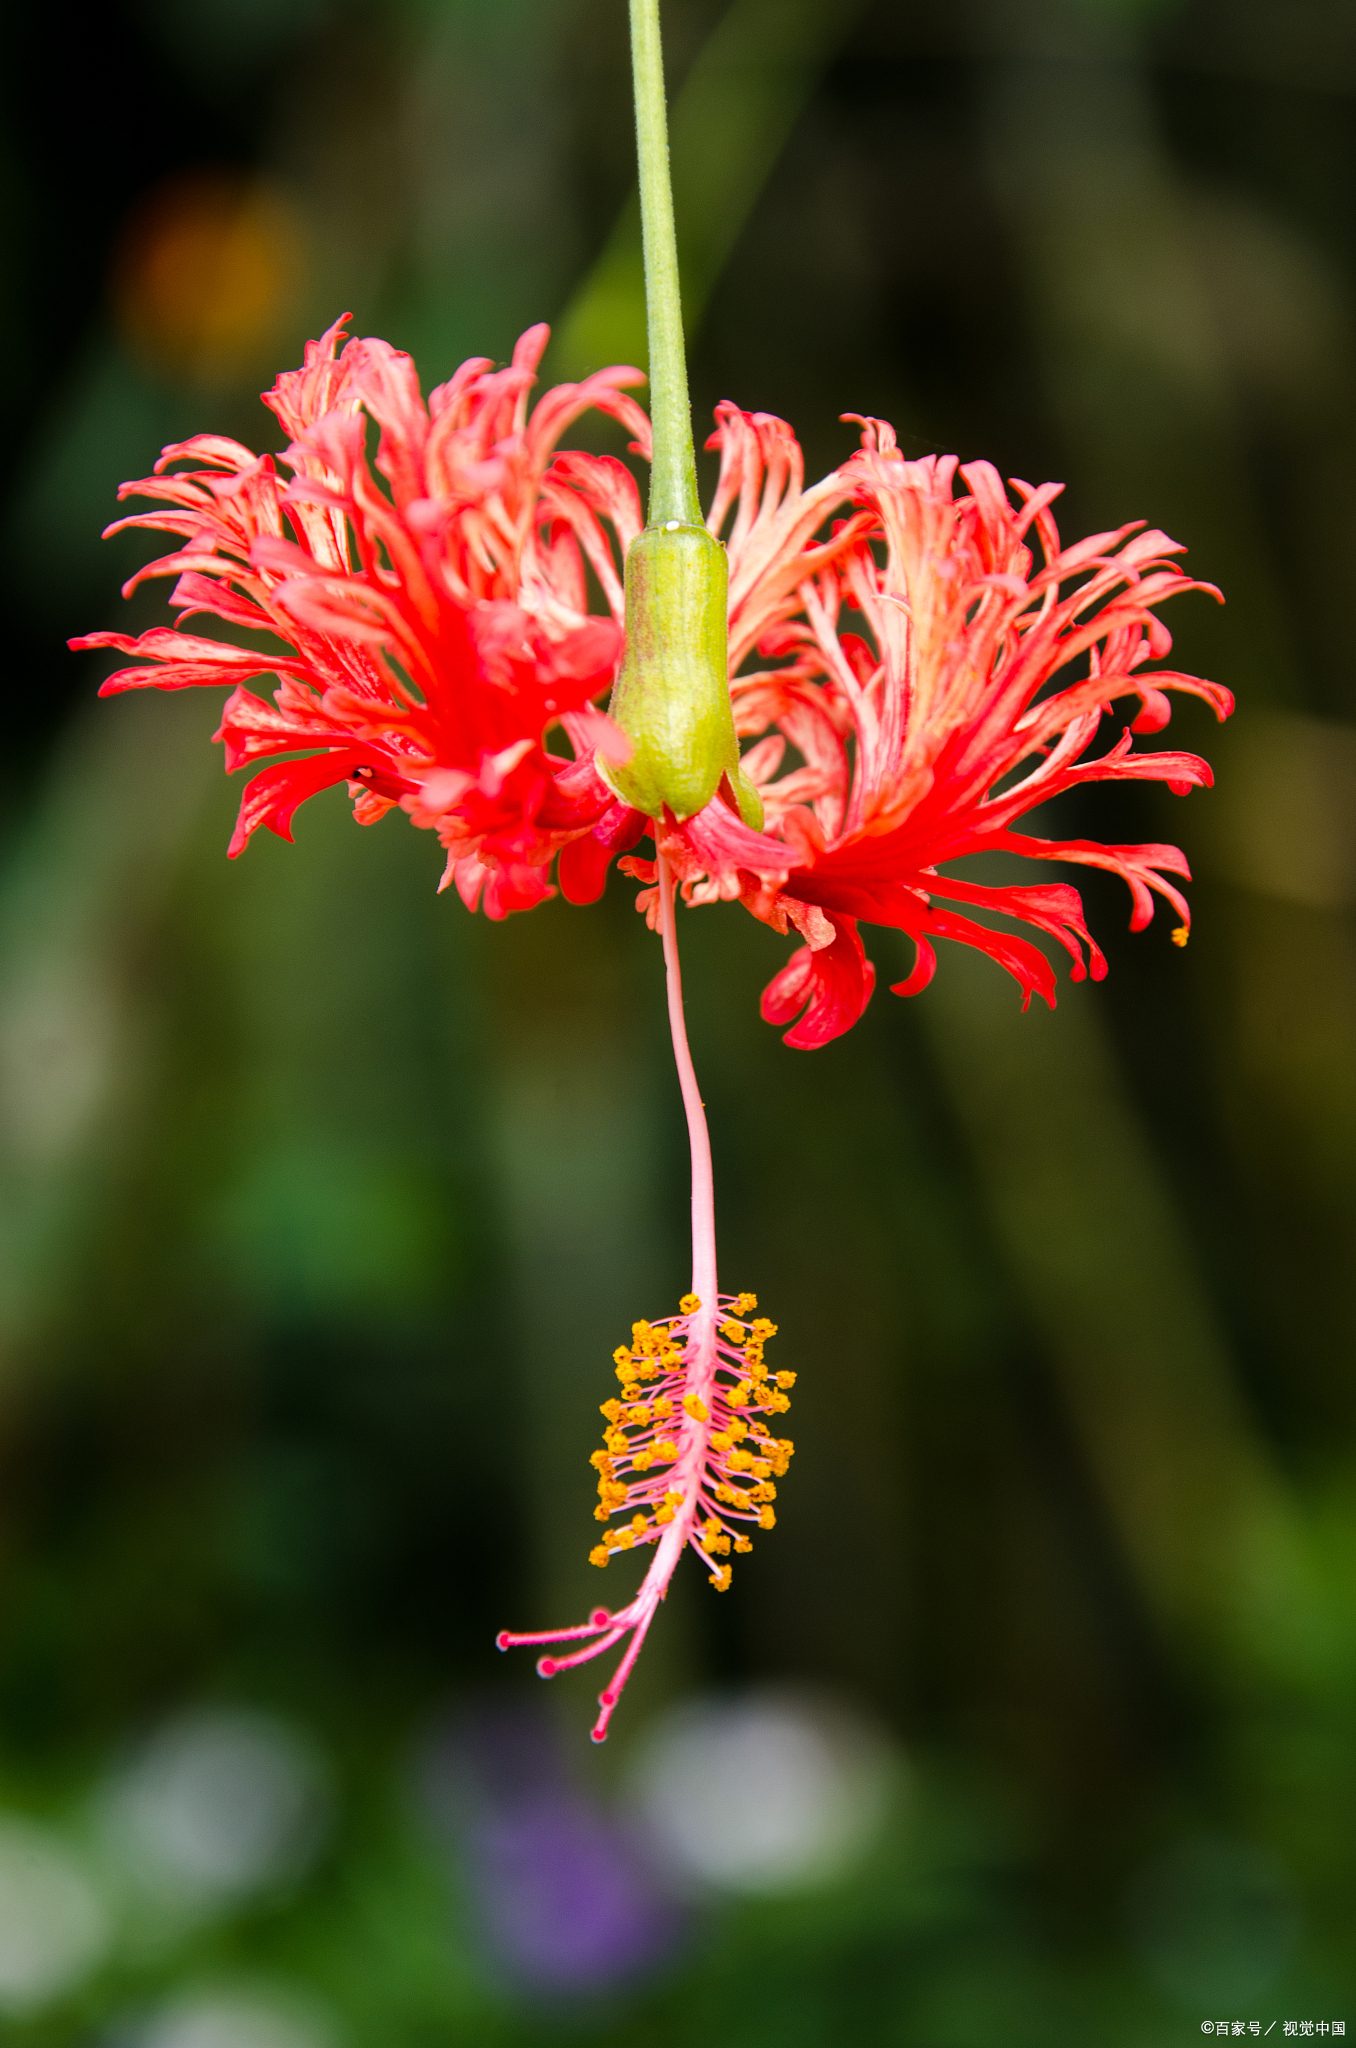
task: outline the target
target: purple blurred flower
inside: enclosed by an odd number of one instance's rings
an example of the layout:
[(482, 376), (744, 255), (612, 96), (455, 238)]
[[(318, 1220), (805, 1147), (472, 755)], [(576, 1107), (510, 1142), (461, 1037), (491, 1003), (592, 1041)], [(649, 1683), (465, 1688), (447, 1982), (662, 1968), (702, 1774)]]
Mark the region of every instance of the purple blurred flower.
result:
[(419, 1778), (422, 1806), (441, 1838), (454, 1848), (471, 1909), (479, 1921), (487, 1955), (500, 1971), (533, 1992), (580, 1995), (608, 1989), (647, 1973), (667, 1959), (682, 1935), (685, 1917), (629, 1829), (572, 1780), (549, 1715), (516, 1700), (484, 1705), (435, 1736), (425, 1753)]

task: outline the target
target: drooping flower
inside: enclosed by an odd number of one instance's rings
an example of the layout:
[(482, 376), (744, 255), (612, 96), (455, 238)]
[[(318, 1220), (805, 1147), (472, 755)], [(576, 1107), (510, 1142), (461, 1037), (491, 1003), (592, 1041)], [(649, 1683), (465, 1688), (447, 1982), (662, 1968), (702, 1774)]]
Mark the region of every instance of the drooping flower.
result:
[[(1221, 718), (1233, 709), (1229, 691), (1194, 676), (1142, 666), (1172, 644), (1154, 608), (1179, 591), (1214, 588), (1188, 578), (1172, 563), (1180, 545), (1135, 523), (1063, 548), (1049, 508), (1062, 486), (1015, 483), (1016, 507), (988, 462), (959, 468), (955, 457), (905, 460), (885, 422), (863, 421), (862, 449), (814, 494), (801, 494), (790, 432), (781, 422), (724, 408), (716, 436), (725, 466), (710, 520), (717, 529), (732, 501), (732, 668), (752, 646), (771, 665), (731, 674), (737, 731), (756, 740), (742, 763), (765, 803), (765, 831), (754, 834), (720, 803), (683, 825), (661, 824), (658, 837), (691, 903), (738, 896), (757, 916), (805, 942), (763, 994), (763, 1013), (795, 1047), (821, 1046), (860, 1018), (875, 983), (857, 928), (862, 919), (899, 928), (915, 941), (916, 965), (894, 992), (913, 995), (932, 979), (938, 937), (978, 947), (1053, 1006), (1056, 982), (1047, 956), (1030, 941), (950, 906), (1013, 918), (1053, 939), (1071, 955), (1074, 980), (1105, 975), (1105, 959), (1087, 929), (1078, 890), (1068, 883), (990, 885), (948, 871), (967, 854), (999, 852), (1110, 870), (1130, 885), (1133, 930), (1149, 924), (1157, 892), (1181, 919), (1173, 938), (1185, 944), (1190, 910), (1173, 877), (1190, 877), (1185, 855), (1170, 844), (1117, 845), (1015, 832), (1015, 823), (1062, 792), (1091, 781), (1160, 780), (1179, 793), (1213, 781), (1208, 763), (1190, 752), (1135, 752), (1132, 734), (1160, 730), (1170, 717), (1169, 689), (1201, 696)], [(836, 494), (857, 508), (815, 556), (795, 515), (808, 497), (820, 515)], [(1122, 698), (1138, 700), (1138, 714), (1100, 754), (1088, 751)], [(649, 882), (651, 865), (633, 858), (623, 865)], [(782, 774), (789, 746), (800, 760)], [(658, 917), (653, 890), (642, 901)]]
[[(411, 360), (379, 341), (341, 341), (339, 322), (266, 399), (288, 430), (290, 481), (238, 443), (204, 435), (166, 450), (154, 477), (123, 488), (169, 507), (118, 523), (174, 532), (183, 545), (133, 578), (178, 573), (173, 605), (283, 642), (268, 653), (175, 631), (88, 635), (73, 646), (114, 646), (138, 659), (103, 689), (225, 684), (227, 767), (265, 763), (246, 788), (232, 853), (262, 824), (286, 838), (298, 804), (343, 781), (364, 824), (398, 806), (447, 848), (445, 879), (493, 918), (536, 905), (558, 885), (574, 904), (597, 899), (612, 859), (650, 834), (656, 858), (623, 860), (664, 943), (673, 1039), (693, 1159), (693, 1285), (679, 1315), (636, 1327), (617, 1357), (623, 1400), (606, 1402), (597, 1564), (633, 1548), (654, 1549), (641, 1586), (627, 1604), (567, 1630), (501, 1635), (500, 1644), (577, 1644), (539, 1664), (546, 1676), (626, 1643), (593, 1732), (600, 1741), (680, 1555), (694, 1547), (722, 1590), (751, 1523), (765, 1527), (793, 1446), (770, 1435), (762, 1417), (785, 1409), (791, 1375), (767, 1376), (754, 1297), (719, 1293), (709, 1139), (684, 1027), (673, 902), (736, 901), (802, 946), (764, 992), (763, 1013), (795, 1047), (821, 1046), (860, 1018), (875, 983), (858, 922), (891, 925), (913, 938), (917, 959), (896, 992), (912, 995), (931, 980), (938, 937), (978, 947), (1053, 1005), (1054, 971), (1038, 945), (979, 919), (1006, 916), (1063, 945), (1078, 979), (1106, 971), (1070, 883), (992, 885), (949, 871), (968, 854), (998, 852), (1110, 869), (1130, 885), (1133, 929), (1149, 923), (1158, 893), (1189, 923), (1178, 848), (1038, 837), (1013, 826), (1052, 798), (1086, 782), (1150, 778), (1181, 792), (1212, 781), (1207, 763), (1185, 752), (1136, 753), (1132, 735), (1162, 729), (1174, 688), (1229, 714), (1229, 692), (1180, 672), (1145, 669), (1172, 645), (1155, 607), (1195, 584), (1174, 565), (1178, 544), (1132, 525), (1063, 548), (1049, 507), (1061, 487), (1014, 484), (1015, 506), (990, 464), (945, 457), (906, 461), (884, 422), (864, 421), (861, 451), (809, 489), (792, 429), (771, 416), (718, 408), (720, 479), (706, 525), (728, 551), (728, 682), (735, 734), (754, 743), (740, 758), (714, 743), (687, 817), (637, 791), (686, 786), (663, 747), (680, 722), (654, 719), (652, 759), (619, 797), (625, 737), (595, 704), (617, 675), (627, 614), (619, 568), (643, 527), (636, 483), (617, 460), (555, 449), (560, 433), (590, 405), (622, 421), (644, 454), (648, 422), (624, 389), (639, 373), (613, 368), (527, 404), (546, 329), (524, 335), (508, 371), (474, 359), (423, 403)], [(672, 590), (654, 612), (654, 675), (672, 644)], [(610, 616), (589, 615), (586, 566), (602, 591)], [(280, 682), (270, 704), (243, 685), (270, 673)], [(557, 726), (574, 748), (569, 758), (545, 745)], [(1122, 730), (1116, 705), (1128, 698), (1139, 710)], [(649, 535), (691, 532), (674, 519)]]
[[(423, 402), (412, 360), (380, 340), (343, 340), (341, 319), (264, 398), (290, 435), (287, 482), (272, 461), (220, 436), (202, 435), (164, 450), (153, 477), (124, 485), (119, 495), (159, 498), (167, 508), (116, 522), (176, 534), (182, 544), (132, 577), (125, 594), (146, 578), (178, 573), (171, 601), (183, 621), (201, 613), (284, 642), (266, 653), (171, 629), (84, 635), (73, 647), (115, 647), (138, 661), (106, 681), (103, 690), (224, 684), (231, 689), (220, 729), (229, 769), (268, 763), (247, 785), (230, 853), (238, 854), (261, 824), (288, 839), (296, 807), (323, 788), (345, 782), (363, 824), (398, 804), (448, 848), (447, 872), (468, 904), (498, 917), (548, 896), (551, 859), (616, 804), (593, 764), (619, 738), (590, 703), (610, 684), (621, 649), (621, 588), (599, 510), (623, 538), (640, 527), (639, 495), (624, 464), (580, 452), (553, 457), (560, 434), (589, 407), (612, 415), (648, 450), (648, 420), (624, 387), (644, 381), (639, 371), (617, 367), (548, 392), (529, 414), (528, 395), (549, 330), (538, 326), (523, 336), (507, 370), (473, 358)], [(590, 562), (613, 608), (610, 618), (589, 616), (584, 561)], [(542, 737), (560, 723), (577, 749), (572, 759), (547, 752)], [(585, 894), (604, 854), (590, 841), (579, 872)], [(269, 674), (280, 681), (270, 704), (244, 685)], [(369, 421), (379, 430), (374, 468), (368, 457)]]

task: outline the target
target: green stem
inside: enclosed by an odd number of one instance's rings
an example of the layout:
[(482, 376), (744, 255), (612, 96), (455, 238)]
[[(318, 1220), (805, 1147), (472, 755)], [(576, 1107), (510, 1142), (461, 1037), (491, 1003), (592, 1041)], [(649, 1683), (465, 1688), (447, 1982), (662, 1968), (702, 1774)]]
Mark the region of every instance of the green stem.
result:
[(651, 410), (654, 441), (648, 523), (658, 527), (675, 520), (685, 525), (701, 525), (687, 377), (670, 172), (658, 0), (629, 0), (634, 94), (646, 292)]

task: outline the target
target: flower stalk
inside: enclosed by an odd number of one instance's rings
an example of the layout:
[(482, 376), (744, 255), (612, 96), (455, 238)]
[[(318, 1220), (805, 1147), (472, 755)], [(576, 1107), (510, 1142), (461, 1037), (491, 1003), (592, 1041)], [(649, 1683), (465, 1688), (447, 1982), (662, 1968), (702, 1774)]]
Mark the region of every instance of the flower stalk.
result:
[(620, 797), (650, 818), (693, 816), (714, 798), (724, 779), (745, 823), (757, 829), (762, 824), (762, 803), (741, 768), (729, 691), (727, 649), (728, 567), (725, 549), (703, 522), (697, 488), (670, 172), (658, 0), (629, 0), (646, 293), (653, 444), (648, 524), (628, 548), (625, 579), (626, 653), (610, 703), (610, 716), (632, 741), (633, 753), (623, 768), (599, 761), (599, 771)]
[(646, 300), (651, 412), (654, 440), (649, 507), (650, 526), (704, 526), (698, 495), (686, 364), (676, 234), (671, 185), (664, 76), (658, 0), (629, 0), (631, 44)]

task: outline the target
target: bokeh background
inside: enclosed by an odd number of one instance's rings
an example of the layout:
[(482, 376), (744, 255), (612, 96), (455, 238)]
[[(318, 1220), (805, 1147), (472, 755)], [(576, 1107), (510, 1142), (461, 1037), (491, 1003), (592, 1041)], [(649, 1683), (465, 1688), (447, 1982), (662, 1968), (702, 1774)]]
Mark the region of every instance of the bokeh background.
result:
[(1027, 1016), (993, 964), (948, 948), (933, 989), (905, 1004), (882, 992), (852, 1037), (810, 1056), (783, 1048), (755, 1003), (786, 947), (734, 907), (683, 921), (691, 1032), (714, 1123), (726, 1284), (757, 1289), (799, 1381), (780, 1520), (720, 1599), (684, 1570), (603, 1752), (587, 1744), (592, 1673), (546, 1687), (492, 1647), (495, 1629), (571, 1620), (594, 1599), (591, 1447), (618, 1337), (685, 1287), (685, 1158), (654, 944), (618, 882), (586, 913), (555, 903), (495, 928), (434, 893), (438, 849), (399, 818), (356, 832), (336, 791), (303, 812), (296, 842), (223, 858), (234, 803), (195, 694), (95, 703), (99, 664), (64, 652), (68, 633), (161, 619), (163, 588), (116, 596), (147, 537), (98, 541), (117, 487), (170, 440), (208, 427), (277, 446), (257, 394), (339, 310), (416, 354), (427, 386), (548, 317), (555, 375), (643, 356), (622, 0), (65, 0), (12, 18), (4, 135), (7, 667), (0, 889), (0, 2031), (19, 2048), (527, 2048), (550, 2042), (725, 2048), (1159, 2048), (1210, 2032), (1356, 2025), (1351, 1928), (1356, 1811), (1352, 1306), (1356, 1204), (1356, 674), (1350, 624), (1356, 532), (1356, 12), (1329, 0), (667, 0), (676, 178), (699, 420), (724, 396), (794, 421), (814, 475), (849, 452), (846, 409), (892, 418), (908, 453), (952, 449), (1028, 479), (1065, 478), (1068, 535), (1143, 517), (1170, 530), (1230, 602), (1176, 601), (1177, 661), (1234, 687), (1242, 709), (1224, 732), (1188, 703), (1173, 729), (1217, 761), (1219, 789), (1182, 801), (1144, 785), (1067, 798), (1061, 830), (1181, 841), (1197, 870), (1191, 947), (1129, 934), (1118, 886), (1082, 877), (1112, 975)]

